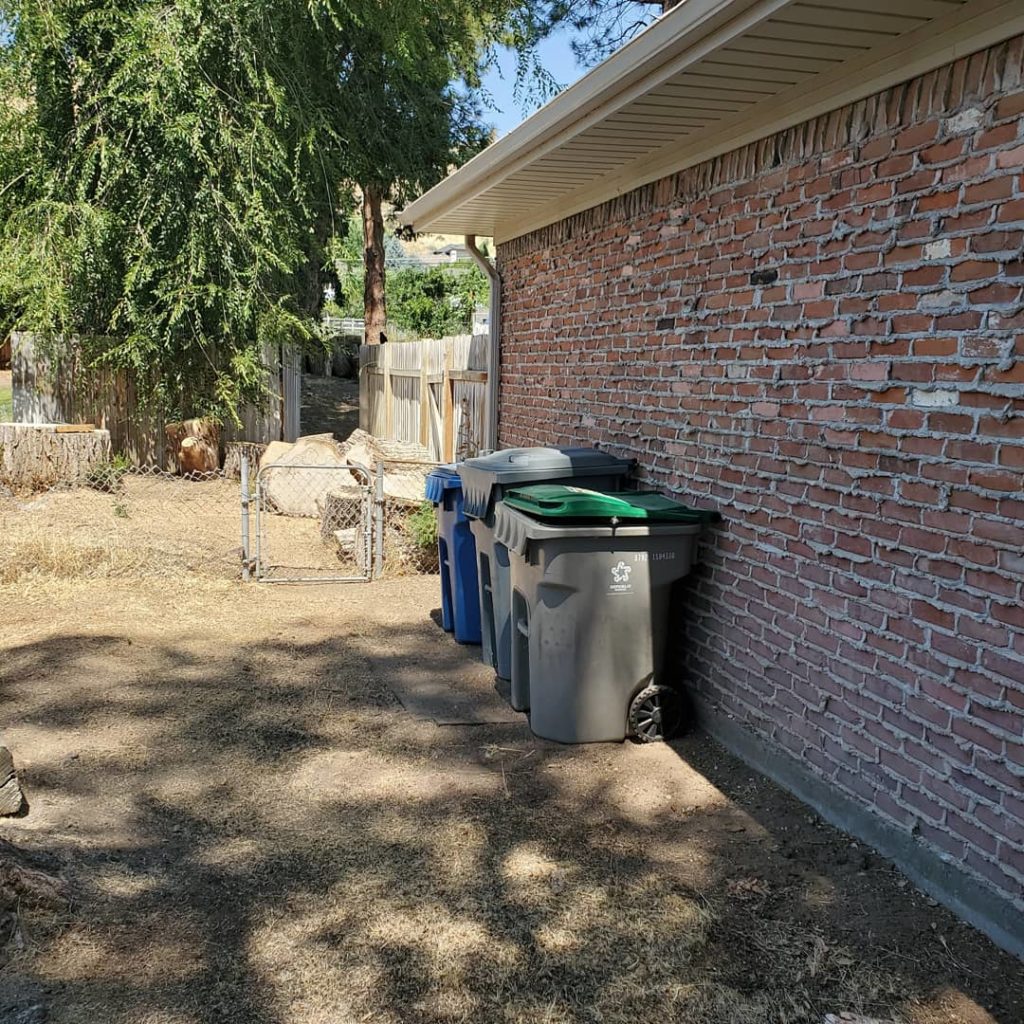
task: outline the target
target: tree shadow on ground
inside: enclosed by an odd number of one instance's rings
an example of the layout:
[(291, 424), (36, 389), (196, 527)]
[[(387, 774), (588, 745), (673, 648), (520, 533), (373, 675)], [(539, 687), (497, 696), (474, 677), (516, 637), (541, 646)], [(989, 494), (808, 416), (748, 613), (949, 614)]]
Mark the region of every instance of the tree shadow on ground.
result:
[(359, 381), (351, 379), (304, 374), (302, 378), (301, 419), (301, 434), (333, 433), (336, 439), (343, 441), (359, 426)]
[[(14, 956), (5, 973), (47, 1001), (51, 1021), (295, 1024), (299, 1022), (622, 1022), (655, 1018), (710, 1024), (820, 1023), (828, 1011), (916, 1021), (1014, 1022), (1024, 1018), (1024, 988), (1015, 961), (898, 883), (893, 871), (698, 736), (671, 748), (620, 746), (561, 747), (535, 740), (522, 724), (439, 728), (405, 715), (387, 688), (389, 673), (421, 650), (421, 633), (369, 624), (361, 634), (312, 643), (275, 640), (224, 648), (213, 658), (181, 643), (126, 644), (120, 635), (56, 637), (10, 649), (0, 668), (4, 727), (31, 756), (25, 780), (40, 817), (12, 830), (19, 843), (57, 853), (74, 877), (79, 899), (71, 920), (38, 932), (36, 949)], [(699, 760), (716, 785), (688, 765)]]

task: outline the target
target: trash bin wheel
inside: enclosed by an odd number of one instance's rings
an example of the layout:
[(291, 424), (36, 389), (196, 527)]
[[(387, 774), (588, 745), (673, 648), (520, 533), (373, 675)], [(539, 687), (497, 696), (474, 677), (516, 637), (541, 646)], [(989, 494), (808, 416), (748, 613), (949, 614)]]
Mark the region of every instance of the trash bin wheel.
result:
[(637, 693), (630, 704), (628, 720), (630, 732), (639, 742), (648, 743), (672, 738), (681, 728), (684, 710), (682, 698), (678, 691), (671, 687), (660, 685), (651, 685)]

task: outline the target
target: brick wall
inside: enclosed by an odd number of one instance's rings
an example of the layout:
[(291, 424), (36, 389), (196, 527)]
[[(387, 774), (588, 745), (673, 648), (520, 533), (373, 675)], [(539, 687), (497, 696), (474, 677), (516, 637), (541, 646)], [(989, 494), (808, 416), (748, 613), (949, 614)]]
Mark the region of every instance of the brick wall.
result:
[(686, 680), (700, 695), (923, 844), (1024, 909), (1024, 311), (1024, 97), (1023, 40), (1018, 38), (825, 117), (661, 181), (498, 248), (504, 281), (501, 443), (584, 443), (637, 458), (647, 484), (723, 511), (727, 521), (704, 548), (702, 566), (688, 588)]

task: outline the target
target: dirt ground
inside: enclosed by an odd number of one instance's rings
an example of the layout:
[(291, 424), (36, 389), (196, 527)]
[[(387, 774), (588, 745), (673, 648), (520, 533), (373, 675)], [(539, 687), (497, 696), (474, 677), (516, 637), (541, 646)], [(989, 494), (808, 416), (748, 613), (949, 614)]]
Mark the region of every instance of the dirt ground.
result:
[[(21, 907), (19, 928), (0, 954), (0, 1021), (24, 1024), (437, 1024), (469, 1020), (479, 1024), (627, 1024), (647, 1020), (701, 1024), (830, 1023), (844, 1013), (903, 1024), (1020, 1024), (1024, 1019), (1024, 976), (1018, 963), (914, 890), (892, 867), (697, 734), (666, 746), (606, 745), (563, 747), (535, 740), (524, 723), (440, 727), (404, 711), (389, 685), (404, 664), (427, 661), (444, 645), (431, 618), (438, 588), (434, 577), (315, 587), (242, 584), (213, 540), (208, 555), (176, 559), (189, 535), (188, 520), (133, 510), (125, 520), (106, 495), (90, 509), (91, 533), (59, 502), (0, 507), (0, 537), (19, 551), (19, 571), (0, 571), (0, 735), (14, 753), (31, 806), (28, 815), (0, 823), (0, 837), (55, 856), (72, 882), (74, 903), (58, 914)], [(132, 535), (149, 538), (146, 558), (98, 557), (99, 536), (130, 552)], [(159, 572), (161, 550), (174, 571)], [(75, 562), (75, 546), (94, 552)]]
[(337, 439), (343, 441), (359, 426), (359, 387), (358, 380), (304, 374), (302, 379), (301, 430), (303, 434), (333, 433)]

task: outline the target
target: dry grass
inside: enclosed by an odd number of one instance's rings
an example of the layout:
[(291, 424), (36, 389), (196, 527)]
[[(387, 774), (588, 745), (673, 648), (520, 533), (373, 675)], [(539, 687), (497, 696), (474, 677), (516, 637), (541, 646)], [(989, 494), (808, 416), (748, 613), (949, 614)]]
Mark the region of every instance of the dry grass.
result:
[(0, 586), (15, 593), (20, 589), (67, 584), (154, 579), (191, 585), (239, 577), (239, 519), (237, 486), (227, 480), (199, 484), (161, 476), (128, 478), (115, 494), (84, 488), (53, 491), (16, 501), (8, 497), (0, 508), (0, 529), (5, 540), (0, 552)]
[(0, 549), (0, 584), (7, 585), (53, 580), (61, 581), (138, 578), (153, 574), (159, 563), (147, 549), (117, 541), (106, 544), (94, 544), (65, 539), (47, 532), (34, 537), (20, 536)]

